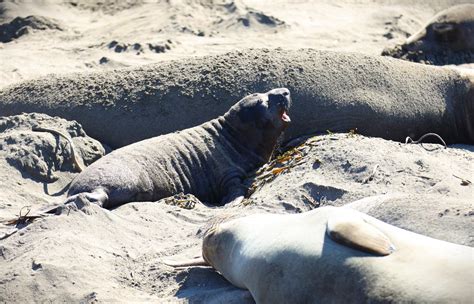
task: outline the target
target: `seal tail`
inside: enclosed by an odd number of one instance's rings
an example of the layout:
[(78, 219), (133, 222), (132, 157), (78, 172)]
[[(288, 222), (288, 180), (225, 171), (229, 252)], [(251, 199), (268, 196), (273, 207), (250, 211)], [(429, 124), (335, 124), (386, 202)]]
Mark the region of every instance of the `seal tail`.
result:
[(201, 266), (212, 266), (201, 257), (184, 261), (178, 261), (162, 260), (161, 262), (166, 265), (169, 266), (176, 268), (192, 267)]

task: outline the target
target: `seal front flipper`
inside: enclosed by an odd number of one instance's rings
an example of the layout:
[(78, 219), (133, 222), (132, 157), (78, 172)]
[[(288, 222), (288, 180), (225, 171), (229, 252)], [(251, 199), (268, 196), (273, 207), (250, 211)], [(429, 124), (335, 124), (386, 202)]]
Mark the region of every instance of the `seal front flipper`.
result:
[(245, 197), (247, 190), (242, 188), (237, 188), (235, 189), (230, 189), (228, 194), (222, 199), (221, 204), (222, 205), (227, 205), (234, 206), (238, 205), (242, 202)]
[(385, 256), (390, 254), (395, 250), (395, 246), (391, 242), (389, 238), (381, 231), (374, 226), (366, 222), (364, 218), (344, 215), (334, 215), (329, 218), (327, 224), (327, 232), (331, 239), (343, 245), (344, 245), (373, 254)]
[(87, 213), (87, 208), (90, 204), (94, 204), (103, 207), (109, 207), (105, 205), (109, 200), (108, 194), (104, 189), (100, 187), (91, 192), (82, 192), (69, 196), (62, 204), (58, 204), (50, 205), (46, 207), (41, 209), (41, 214), (54, 214), (58, 215), (63, 214), (67, 209), (67, 214), (71, 208), (81, 210)]
[(240, 204), (243, 200), (248, 191), (247, 187), (243, 185), (242, 181), (245, 176), (245, 172), (240, 171), (235, 169), (232, 169), (226, 174), (220, 183), (220, 188), (226, 193), (220, 202), (220, 205), (225, 205), (229, 204), (234, 206)]

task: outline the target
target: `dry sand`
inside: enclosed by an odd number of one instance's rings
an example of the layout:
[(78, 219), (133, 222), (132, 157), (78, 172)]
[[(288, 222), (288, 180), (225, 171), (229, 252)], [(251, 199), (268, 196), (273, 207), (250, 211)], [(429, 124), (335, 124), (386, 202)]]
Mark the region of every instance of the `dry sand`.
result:
[[(166, 82), (154, 94), (164, 88), (173, 92), (186, 92), (186, 87), (194, 89), (198, 82), (212, 77), (193, 78), (193, 86), (185, 83), (186, 75), (202, 62), (218, 58), (225, 62), (227, 55), (197, 59), (193, 57), (240, 50), (248, 56), (253, 54), (245, 48), (283, 48), (277, 53), (285, 55), (288, 49), (308, 48), (337, 51), (334, 56), (357, 59), (379, 54), (386, 47), (403, 41), (439, 10), (464, 1), (367, 1), (105, 1), (101, 5), (86, 1), (53, 2), (12, 1), (0, 3), (0, 24), (12, 21), (16, 17), (38, 16), (15, 21), (17, 29), (5, 28), (14, 40), (0, 44), (0, 100), (3, 111), (13, 102), (27, 112), (34, 110), (64, 117), (52, 117), (45, 114), (22, 114), (0, 118), (0, 221), (14, 218), (31, 208), (31, 212), (64, 200), (68, 183), (78, 174), (74, 167), (68, 143), (63, 139), (48, 133), (31, 131), (32, 126), (39, 125), (56, 129), (69, 134), (86, 166), (109, 151), (108, 145), (117, 146), (166, 131), (164, 127), (150, 134), (136, 134), (120, 144), (118, 138), (123, 130), (135, 128), (125, 114), (107, 118), (118, 126), (110, 129), (91, 120), (76, 122), (71, 105), (82, 104), (77, 118), (107, 116), (107, 107), (94, 107), (107, 101), (129, 107), (135, 121), (156, 106), (157, 95), (147, 96), (146, 86), (156, 78)], [(249, 292), (234, 287), (212, 269), (200, 267), (177, 271), (160, 263), (163, 258), (189, 258), (200, 254), (199, 230), (213, 217), (225, 213), (249, 214), (256, 212), (294, 213), (307, 211), (323, 205), (350, 206), (397, 226), (436, 238), (473, 247), (474, 187), (465, 180), (474, 181), (474, 146), (455, 144), (446, 149), (437, 144), (407, 145), (399, 142), (353, 134), (329, 134), (311, 138), (298, 148), (301, 159), (297, 161), (294, 154), (285, 164), (290, 168), (264, 182), (261, 173), (247, 180), (256, 190), (243, 205), (214, 208), (199, 203), (186, 206), (163, 201), (126, 204), (114, 210), (105, 210), (92, 205), (89, 214), (74, 210), (68, 215), (40, 218), (0, 241), (0, 302), (14, 303), (37, 302), (142, 302), (253, 303)], [(252, 89), (286, 85), (282, 83), (253, 84), (242, 72), (240, 79), (247, 87), (229, 92), (216, 80), (212, 89), (201, 94), (194, 92), (187, 98), (209, 103), (211, 111), (193, 121), (179, 121), (181, 108), (170, 108), (172, 120), (178, 121), (169, 131), (219, 115), (227, 106)], [(420, 72), (423, 82), (406, 84), (406, 90), (416, 92), (420, 85), (431, 86), (426, 94), (413, 94), (420, 100), (440, 102), (457, 92), (444, 81), (457, 79), (454, 72), (441, 70), (435, 77)], [(394, 61), (384, 66), (400, 74), (413, 65)], [(179, 77), (171, 77), (163, 66), (185, 67)], [(379, 92), (382, 98), (403, 98), (403, 92)], [(225, 64), (212, 78), (226, 83)], [(11, 232), (12, 226), (0, 224), (0, 235)], [(128, 92), (139, 101), (123, 98), (122, 91)], [(401, 77), (395, 77), (398, 86), (404, 84)], [(218, 91), (218, 102), (209, 96)], [(366, 62), (380, 62), (374, 56)], [(426, 72), (432, 68), (412, 68)], [(360, 68), (371, 70), (366, 63)]]
[(65, 1), (63, 5), (55, 1), (29, 1), (0, 2), (0, 23), (8, 22), (17, 17), (38, 16), (47, 19), (46, 24), (56, 24), (61, 30), (34, 30), (6, 44), (0, 44), (2, 63), (0, 70), (0, 87), (22, 80), (40, 77), (52, 73), (84, 72), (137, 66), (160, 61), (187, 57), (221, 53), (234, 49), (242, 49), (252, 47), (281, 47), (287, 49), (310, 48), (351, 51), (379, 55), (385, 47), (403, 42), (409, 35), (415, 32), (436, 12), (455, 4), (468, 2), (468, 0), (419, 1), (415, 4), (410, 1), (381, 0), (377, 1), (278, 1), (236, 0), (198, 1), (184, 0), (162, 1), (101, 1), (102, 5), (89, 1)]
[[(85, 301), (91, 298), (101, 301), (155, 301), (159, 300), (227, 303), (230, 299), (239, 302), (243, 299), (250, 300), (247, 293), (232, 286), (211, 269), (199, 268), (176, 271), (160, 262), (165, 258), (183, 259), (200, 255), (200, 240), (197, 233), (214, 216), (227, 212), (236, 212), (242, 215), (257, 212), (291, 213), (307, 211), (322, 205), (344, 205), (362, 198), (351, 206), (403, 228), (447, 241), (473, 246), (472, 223), (472, 186), (463, 186), (456, 176), (465, 177), (473, 174), (470, 168), (474, 158), (468, 147), (462, 146), (445, 149), (439, 145), (407, 145), (385, 140), (357, 135), (335, 134), (316, 137), (300, 147), (304, 160), (265, 183), (246, 202), (246, 206), (229, 206), (213, 209), (198, 203), (191, 209), (168, 205), (163, 202), (130, 203), (111, 211), (96, 207), (90, 215), (73, 211), (67, 216), (52, 216), (38, 220), (2, 242), (1, 247), (3, 277), (0, 285), (2, 300), (20, 302), (39, 301)], [(35, 199), (33, 189), (41, 187), (42, 183), (13, 174), (15, 169), (10, 169), (10, 180), (6, 185), (17, 193), (10, 195), (10, 214), (21, 208), (24, 189), (31, 189), (29, 201), (40, 205), (44, 194), (37, 190)]]

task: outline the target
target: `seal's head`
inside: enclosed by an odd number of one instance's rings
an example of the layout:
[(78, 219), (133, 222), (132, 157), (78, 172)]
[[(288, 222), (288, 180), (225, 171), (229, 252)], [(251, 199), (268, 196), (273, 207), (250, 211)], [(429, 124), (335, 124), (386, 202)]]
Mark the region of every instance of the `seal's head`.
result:
[(247, 129), (252, 128), (257, 129), (266, 129), (273, 128), (282, 131), (288, 124), (291, 121), (288, 115), (288, 111), (291, 104), (291, 99), (289, 90), (285, 88), (277, 88), (264, 93), (256, 93), (245, 97), (232, 107), (226, 115), (226, 118), (231, 118), (233, 116), (239, 119), (240, 129)]
[(405, 46), (408, 50), (435, 51), (440, 51), (449, 49), (455, 51), (469, 50), (474, 51), (474, 4), (465, 4), (452, 7), (439, 13), (431, 19), (424, 28), (407, 39)]
[(277, 88), (264, 93), (256, 93), (245, 97), (233, 106), (224, 116), (226, 123), (238, 138), (240, 142), (245, 143), (245, 146), (256, 153), (261, 156), (266, 160), (270, 157), (278, 138), (291, 121), (288, 112), (291, 105), (291, 99), (289, 90), (285, 88)]
[(238, 245), (239, 241), (235, 233), (237, 227), (239, 222), (235, 220), (242, 216), (235, 215), (229, 218), (225, 217), (218, 218), (203, 234), (202, 251), (202, 256), (204, 261), (222, 274), (225, 274), (226, 279), (230, 281), (233, 284), (241, 288), (247, 288), (240, 282), (240, 280), (234, 276), (235, 270), (230, 262), (231, 261), (235, 260), (235, 255), (239, 253)]
[(421, 29), (410, 37), (402, 44), (392, 49), (387, 49), (381, 54), (417, 62), (424, 62), (437, 65), (469, 63), (474, 59), (474, 4), (463, 4), (451, 7), (440, 12), (436, 15)]
[(215, 223), (207, 229), (203, 235), (202, 251), (202, 255), (204, 259), (209, 265), (213, 265), (218, 255), (221, 251), (219, 249), (219, 245), (221, 242), (221, 234), (220, 223)]
[(288, 114), (289, 108), (291, 104), (291, 99), (289, 90), (285, 88), (278, 88), (270, 91), (266, 93), (267, 99), (267, 103), (271, 118), (275, 127), (285, 129), (291, 120)]

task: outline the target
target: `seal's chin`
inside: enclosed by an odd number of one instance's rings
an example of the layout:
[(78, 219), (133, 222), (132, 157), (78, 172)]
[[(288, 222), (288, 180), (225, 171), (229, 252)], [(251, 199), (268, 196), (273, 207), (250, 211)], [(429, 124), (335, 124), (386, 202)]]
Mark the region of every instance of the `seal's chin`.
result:
[(287, 123), (291, 122), (291, 120), (286, 110), (284, 109), (283, 108), (280, 112), (280, 116), (282, 121)]

